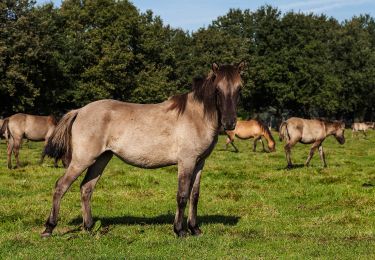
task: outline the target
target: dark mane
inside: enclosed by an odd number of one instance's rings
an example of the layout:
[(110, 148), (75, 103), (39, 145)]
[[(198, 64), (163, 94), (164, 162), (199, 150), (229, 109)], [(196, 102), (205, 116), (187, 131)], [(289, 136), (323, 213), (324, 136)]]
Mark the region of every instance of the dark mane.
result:
[[(204, 104), (204, 112), (206, 116), (212, 116), (216, 111), (216, 91), (215, 80), (219, 81), (224, 78), (233, 80), (234, 81), (237, 77), (239, 81), (240, 79), (237, 67), (230, 65), (221, 65), (218, 71), (216, 76), (212, 70), (206, 77), (197, 77), (193, 79), (192, 88), (193, 98), (197, 101)], [(188, 93), (186, 93), (181, 95), (177, 95), (170, 98), (172, 102), (168, 110), (177, 110), (179, 115), (184, 113), (187, 103)]]
[(168, 108), (168, 110), (177, 110), (178, 114), (179, 115), (184, 113), (186, 106), (188, 95), (188, 93), (183, 93), (185, 94), (176, 95), (170, 98), (170, 99), (172, 102), (172, 103)]
[(270, 139), (274, 142), (276, 141), (274, 139), (271, 132), (268, 127), (264, 122), (259, 119), (255, 119), (259, 124), (262, 129), (263, 132), (267, 133)]
[[(211, 72), (206, 78), (202, 77), (197, 77), (193, 79), (192, 88), (193, 95), (194, 99), (205, 104), (205, 114), (214, 111), (215, 107), (216, 100), (214, 96), (215, 90), (213, 84), (215, 77)], [(178, 114), (183, 114), (186, 108), (188, 93), (183, 93), (185, 94), (176, 95), (170, 98), (172, 103), (167, 110), (177, 110)]]

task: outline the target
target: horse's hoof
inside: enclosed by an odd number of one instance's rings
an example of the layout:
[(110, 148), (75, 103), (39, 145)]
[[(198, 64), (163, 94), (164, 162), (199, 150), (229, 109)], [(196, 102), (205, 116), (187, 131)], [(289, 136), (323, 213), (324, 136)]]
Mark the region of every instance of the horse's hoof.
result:
[(202, 232), (199, 227), (195, 227), (197, 228), (192, 228), (191, 230), (191, 234), (194, 236), (198, 236), (202, 235)]
[(41, 238), (47, 238), (51, 236), (52, 234), (53, 233), (46, 230), (42, 233), (41, 234)]
[(188, 232), (184, 230), (181, 230), (176, 232), (177, 237), (182, 238), (183, 238), (188, 236)]

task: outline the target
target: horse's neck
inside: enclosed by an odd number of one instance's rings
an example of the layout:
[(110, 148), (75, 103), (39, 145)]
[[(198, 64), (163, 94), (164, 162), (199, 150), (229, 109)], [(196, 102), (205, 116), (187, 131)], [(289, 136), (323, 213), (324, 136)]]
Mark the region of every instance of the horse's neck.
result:
[(220, 126), (219, 121), (219, 113), (214, 103), (206, 103), (201, 101), (194, 98), (194, 92), (190, 92), (188, 96), (188, 107), (193, 110), (192, 113), (193, 114), (195, 119), (197, 120), (201, 120), (202, 122), (202, 127), (207, 127), (218, 132)]
[(266, 139), (268, 143), (274, 143), (273, 139), (272, 138), (270, 133), (265, 129), (263, 131), (263, 135)]
[(332, 123), (327, 122), (323, 123), (325, 124), (326, 136), (333, 135), (335, 131), (335, 128)]

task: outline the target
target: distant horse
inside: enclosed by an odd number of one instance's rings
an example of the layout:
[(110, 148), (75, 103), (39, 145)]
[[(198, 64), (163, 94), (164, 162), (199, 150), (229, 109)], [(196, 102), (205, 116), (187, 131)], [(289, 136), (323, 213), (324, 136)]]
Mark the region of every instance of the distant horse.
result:
[[(0, 135), (6, 133), (8, 138), (7, 154), (7, 158), (8, 168), (12, 169), (11, 156), (13, 152), (16, 159), (16, 166), (20, 168), (19, 157), (19, 151), (23, 138), (33, 141), (45, 141), (45, 145), (47, 143), (47, 139), (51, 136), (54, 130), (57, 123), (53, 116), (38, 116), (19, 113), (9, 117), (5, 119), (0, 131)], [(42, 163), (44, 159), (45, 155), (43, 150), (40, 162)], [(57, 160), (55, 160), (55, 166), (57, 166)]]
[(270, 153), (275, 151), (275, 142), (273, 137), (268, 127), (264, 123), (259, 120), (253, 119), (245, 121), (238, 121), (234, 130), (229, 130), (225, 131), (228, 137), (226, 141), (226, 150), (230, 143), (238, 153), (238, 148), (234, 145), (234, 138), (235, 136), (241, 139), (247, 139), (254, 138), (253, 147), (253, 151), (256, 152), (256, 146), (258, 141), (261, 141), (263, 147), (263, 151), (265, 151), (264, 144), (261, 137), (263, 136), (267, 141)]
[(363, 131), (362, 132), (366, 137), (366, 131), (369, 129), (374, 129), (375, 127), (375, 123), (373, 122), (367, 122), (363, 123), (353, 123), (352, 126), (352, 137), (353, 137), (355, 132)]
[[(5, 137), (6, 139), (6, 132), (3, 133), (2, 131), (0, 134), (0, 138)], [(4, 122), (4, 120), (2, 119), (0, 119), (0, 129), (1, 129)]]
[(344, 132), (345, 128), (345, 124), (341, 122), (333, 122), (315, 119), (310, 120), (299, 118), (293, 117), (281, 123), (279, 130), (280, 141), (284, 139), (287, 143), (284, 147), (289, 168), (292, 167), (291, 157), (290, 155), (292, 147), (298, 142), (305, 144), (313, 144), (310, 151), (309, 155), (306, 161), (305, 165), (308, 166), (313, 155), (316, 149), (319, 149), (319, 153), (324, 167), (328, 167), (327, 166), (323, 149), (322, 143), (328, 135), (333, 135), (340, 144), (344, 144), (345, 142)]
[(104, 169), (114, 154), (127, 163), (142, 168), (156, 168), (178, 164), (178, 176), (177, 209), (174, 222), (174, 231), (179, 237), (187, 234), (183, 227), (183, 217), (186, 205), (190, 197), (190, 203), (188, 221), (188, 227), (193, 235), (201, 234), (196, 219), (199, 194), (201, 173), (205, 160), (210, 154), (218, 140), (218, 131), (222, 124), (226, 130), (233, 130), (236, 125), (236, 108), (242, 83), (240, 74), (245, 64), (218, 66), (215, 62), (212, 66), (212, 72), (204, 79), (195, 80), (192, 92), (175, 96), (159, 104), (138, 104), (128, 103), (112, 100), (102, 100), (91, 103), (80, 109), (74, 110), (66, 114), (60, 121), (55, 131), (48, 141), (45, 151), (49, 155), (56, 158), (69, 154), (70, 163), (65, 173), (56, 183), (51, 212), (46, 222), (42, 237), (50, 236), (57, 223), (61, 199), (74, 181), (87, 169), (87, 173), (81, 184), (81, 200), (83, 216), (83, 225), (87, 230), (93, 226), (90, 203), (92, 192)]

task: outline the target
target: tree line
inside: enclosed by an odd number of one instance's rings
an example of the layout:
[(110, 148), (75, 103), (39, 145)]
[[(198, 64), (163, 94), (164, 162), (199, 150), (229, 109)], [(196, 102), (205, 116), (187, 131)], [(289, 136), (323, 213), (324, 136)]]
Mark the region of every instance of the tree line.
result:
[(254, 10), (232, 9), (212, 22), (207, 28), (201, 28), (192, 33), (166, 24), (150, 10), (142, 14), (130, 1), (102, 0), (64, 0), (60, 7), (54, 7), (52, 3), (39, 6), (32, 0), (6, 0), (0, 2), (0, 114), (5, 116), (18, 112), (41, 114), (61, 114), (98, 99), (109, 98), (132, 102), (148, 103), (159, 102), (175, 94), (189, 91), (193, 77), (207, 74), (213, 62), (221, 63), (246, 62), (247, 68), (243, 76), (244, 82), (240, 107), (240, 114), (251, 115), (268, 112), (278, 117), (289, 115), (308, 117), (322, 117), (352, 120), (374, 120), (375, 114), (374, 102), (375, 98), (375, 22), (372, 16), (363, 15), (340, 22), (333, 18), (322, 15), (289, 12), (282, 14), (278, 8), (266, 5)]

